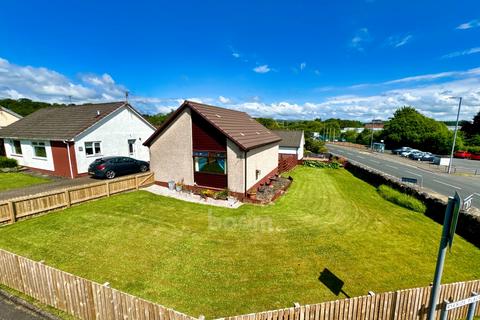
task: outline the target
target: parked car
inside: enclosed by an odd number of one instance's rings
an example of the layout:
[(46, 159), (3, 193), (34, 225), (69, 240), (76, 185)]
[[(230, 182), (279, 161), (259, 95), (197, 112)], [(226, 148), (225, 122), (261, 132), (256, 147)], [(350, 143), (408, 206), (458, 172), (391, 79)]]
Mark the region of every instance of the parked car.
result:
[(409, 149), (411, 150), (401, 152), (400, 155), (404, 157), (409, 157), (410, 154), (415, 152), (419, 152), (421, 150), (413, 149)]
[(470, 159), (473, 160), (480, 160), (480, 153), (473, 153), (475, 154), (471, 154)]
[(459, 150), (455, 152), (454, 155), (455, 158), (460, 158), (467, 159), (471, 158), (472, 154), (470, 152), (461, 150)]
[(432, 162), (435, 160), (436, 156), (433, 154), (429, 152), (425, 152), (423, 156), (420, 160), (423, 161), (427, 161)]
[(413, 151), (415, 152), (411, 152), (408, 156), (409, 158), (413, 160), (417, 160), (420, 161), (423, 157), (425, 154), (424, 152), (420, 151)]
[(392, 150), (392, 153), (398, 155), (399, 155), (403, 152), (406, 152), (412, 150), (412, 148), (408, 147), (402, 147), (400, 148), (399, 148)]
[(113, 179), (115, 177), (121, 175), (141, 172), (145, 172), (149, 170), (149, 163), (145, 161), (138, 160), (128, 157), (103, 157), (96, 160), (90, 164), (88, 171), (89, 174), (96, 177), (101, 178)]

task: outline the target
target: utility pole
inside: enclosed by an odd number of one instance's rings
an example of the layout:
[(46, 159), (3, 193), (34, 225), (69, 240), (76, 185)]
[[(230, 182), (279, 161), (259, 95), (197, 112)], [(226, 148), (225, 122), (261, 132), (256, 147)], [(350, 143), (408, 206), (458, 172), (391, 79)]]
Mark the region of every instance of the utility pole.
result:
[(371, 150), (373, 153), (373, 145), (374, 129), (374, 121), (376, 120), (372, 119), (371, 128), (372, 133), (371, 134)]
[[(449, 164), (448, 167), (448, 174), (451, 174), (451, 170), (453, 161), (453, 156), (455, 148), (456, 141), (458, 128), (459, 116), (461, 108), (462, 101), (462, 97), (459, 97), (459, 102), (457, 114), (456, 123), (454, 133), (454, 137), (451, 151)], [(454, 98), (456, 97), (451, 97)]]
[(125, 102), (128, 103), (129, 91), (125, 91)]

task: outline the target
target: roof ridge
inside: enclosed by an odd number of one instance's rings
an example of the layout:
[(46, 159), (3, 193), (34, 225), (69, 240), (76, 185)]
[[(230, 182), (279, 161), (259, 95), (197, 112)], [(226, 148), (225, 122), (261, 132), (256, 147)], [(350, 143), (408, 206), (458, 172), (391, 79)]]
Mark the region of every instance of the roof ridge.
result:
[(225, 107), (221, 107), (207, 104), (194, 101), (189, 100), (185, 100), (184, 103), (188, 104), (193, 103), (191, 104), (196, 104), (207, 107), (211, 107), (212, 108), (226, 110), (240, 113), (249, 115), (246, 112), (233, 109), (232, 109)]

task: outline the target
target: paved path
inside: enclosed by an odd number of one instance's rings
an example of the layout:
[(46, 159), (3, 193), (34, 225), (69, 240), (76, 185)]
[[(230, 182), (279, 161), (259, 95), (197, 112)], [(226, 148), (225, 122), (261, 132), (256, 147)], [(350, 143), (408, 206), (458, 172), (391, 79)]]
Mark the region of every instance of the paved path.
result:
[(25, 306), (18, 305), (9, 300), (1, 295), (0, 296), (0, 320), (41, 320), (48, 319), (44, 317), (24, 307)]
[(456, 190), (462, 197), (474, 194), (473, 206), (480, 208), (480, 176), (465, 177), (463, 176), (450, 175), (443, 173), (432, 172), (415, 166), (406, 162), (402, 159), (394, 159), (397, 157), (391, 157), (358, 149), (338, 146), (329, 144), (327, 147), (332, 154), (338, 155), (399, 178), (404, 177), (415, 178), (426, 188), (445, 196), (452, 196)]

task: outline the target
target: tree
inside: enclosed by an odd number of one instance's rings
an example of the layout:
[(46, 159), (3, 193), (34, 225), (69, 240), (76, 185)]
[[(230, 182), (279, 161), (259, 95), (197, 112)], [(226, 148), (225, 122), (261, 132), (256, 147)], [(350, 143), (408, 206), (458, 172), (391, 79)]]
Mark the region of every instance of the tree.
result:
[(313, 153), (317, 154), (321, 153), (326, 152), (326, 148), (325, 147), (324, 142), (321, 141), (313, 138), (307, 137), (305, 140), (305, 149)]
[(356, 143), (364, 145), (370, 145), (371, 143), (372, 130), (368, 129), (365, 129), (357, 135), (356, 139)]
[(472, 122), (465, 123), (462, 127), (461, 131), (465, 134), (465, 140), (469, 145), (476, 146), (480, 146), (480, 110), (474, 117)]
[[(411, 106), (406, 106), (399, 109), (394, 113), (394, 117), (385, 125), (383, 135), (388, 148), (397, 148), (403, 146), (407, 146), (440, 154), (449, 154), (453, 138), (453, 132), (449, 131), (445, 124), (434, 120), (423, 115)], [(460, 135), (457, 141), (457, 148), (464, 143)]]

